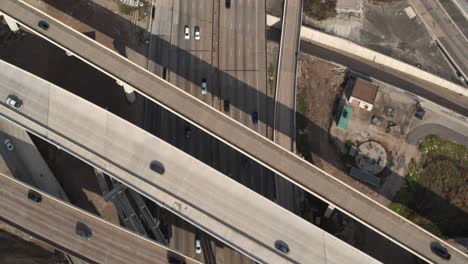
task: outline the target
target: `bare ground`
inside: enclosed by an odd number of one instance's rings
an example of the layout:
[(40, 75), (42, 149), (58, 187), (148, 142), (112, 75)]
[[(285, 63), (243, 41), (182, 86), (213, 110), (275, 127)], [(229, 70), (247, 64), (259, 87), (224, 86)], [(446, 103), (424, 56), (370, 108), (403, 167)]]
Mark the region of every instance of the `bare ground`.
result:
[[(301, 53), (299, 61), (297, 88), (297, 111), (296, 115), (297, 121), (297, 151), (309, 161), (332, 175), (382, 203), (388, 201), (367, 186), (356, 181), (346, 174), (341, 155), (334, 144), (329, 140), (328, 131), (333, 120), (333, 116), (336, 98), (341, 96), (343, 89), (343, 83), (346, 73), (346, 68)], [(349, 219), (338, 236), (345, 241), (373, 257), (385, 263), (417, 263), (417, 259), (411, 254), (385, 239), (376, 233), (356, 222)], [(336, 235), (335, 231), (329, 230)]]

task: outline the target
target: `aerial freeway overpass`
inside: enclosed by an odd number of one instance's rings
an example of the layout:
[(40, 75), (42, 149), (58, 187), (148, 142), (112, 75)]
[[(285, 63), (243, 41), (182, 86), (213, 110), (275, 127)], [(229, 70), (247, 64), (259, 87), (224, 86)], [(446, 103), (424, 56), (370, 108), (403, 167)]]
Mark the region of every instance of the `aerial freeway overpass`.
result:
[[(358, 263), (378, 263), (375, 260), (324, 231), (272, 202), (158, 138), (97, 106), (50, 83), (0, 60), (0, 98), (6, 98), (13, 93), (24, 102), (20, 110), (9, 107), (3, 101), (0, 106), (0, 116), (22, 127), (70, 153), (80, 159), (114, 177), (149, 198), (260, 263), (306, 263), (312, 260), (315, 263), (343, 263), (348, 260)], [(290, 247), (290, 252), (286, 255), (275, 249), (275, 243), (279, 240), (284, 241)], [(149, 166), (155, 161), (160, 163), (166, 168), (162, 174)]]
[[(38, 190), (34, 190), (41, 195), (42, 200), (39, 204), (28, 199), (28, 191), (33, 188), (13, 178), (0, 174), (0, 196), (3, 200), (0, 204), (0, 219), (9, 223), (45, 241), (57, 248), (91, 262), (104, 264), (151, 263), (168, 263), (169, 258), (183, 260), (188, 264), (201, 263), (195, 260), (177, 253), (162, 245), (136, 235), (57, 199)], [(78, 221), (90, 228), (92, 235), (91, 240), (86, 240), (76, 234), (75, 229)]]
[[(445, 244), (452, 256), (451, 263), (464, 263), (467, 259), (466, 255), (415, 225), (372, 200), (363, 194), (281, 147), (221, 113), (167, 82), (72, 29), (21, 1), (5, 0), (0, 2), (0, 11), (13, 18), (21, 24), (58, 46), (74, 54), (86, 62), (112, 77), (134, 88), (143, 95), (157, 103), (218, 139), (248, 156), (281, 176), (343, 211), (350, 216), (426, 260), (430, 262), (436, 262), (440, 259), (430, 251), (430, 243), (436, 241)], [(47, 32), (36, 25), (41, 19), (49, 22), (50, 26)], [(131, 185), (138, 189), (143, 190), (143, 185)], [(225, 186), (219, 186), (223, 191), (230, 190)]]

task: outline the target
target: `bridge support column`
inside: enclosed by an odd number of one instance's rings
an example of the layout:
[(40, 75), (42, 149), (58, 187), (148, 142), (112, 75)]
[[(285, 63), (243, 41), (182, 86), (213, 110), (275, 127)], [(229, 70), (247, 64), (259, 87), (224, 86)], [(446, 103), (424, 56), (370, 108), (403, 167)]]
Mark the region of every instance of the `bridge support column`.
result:
[(103, 198), (107, 201), (108, 201), (114, 197), (117, 194), (125, 190), (126, 188), (127, 187), (122, 184), (118, 183), (119, 184), (116, 184), (112, 190), (111, 190), (106, 194), (105, 194)]
[(130, 86), (119, 80), (116, 81), (118, 85), (122, 86), (126, 94), (127, 100), (129, 103), (133, 104), (135, 101), (136, 97), (134, 88)]
[(19, 29), (18, 25), (16, 21), (10, 17), (2, 13), (0, 13), (4, 18), (11, 31), (12, 31), (16, 32), (20, 30)]
[(329, 218), (332, 213), (334, 210), (335, 209), (334, 206), (330, 205), (329, 204), (324, 214), (325, 219), (326, 218)]
[(74, 54), (67, 50), (65, 50), (67, 56), (73, 56)]

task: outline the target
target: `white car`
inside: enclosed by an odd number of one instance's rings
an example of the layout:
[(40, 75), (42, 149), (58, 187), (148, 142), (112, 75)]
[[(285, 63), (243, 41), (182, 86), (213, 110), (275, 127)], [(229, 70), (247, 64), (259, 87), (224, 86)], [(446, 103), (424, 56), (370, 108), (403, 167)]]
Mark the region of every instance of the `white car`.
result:
[(202, 250), (201, 249), (201, 241), (198, 239), (196, 239), (195, 244), (195, 250), (196, 254), (201, 254)]
[(195, 40), (200, 40), (200, 28), (197, 26), (195, 26), (194, 32), (195, 38)]
[(188, 25), (185, 25), (184, 30), (184, 38), (187, 40), (191, 39), (190, 38), (190, 29)]
[(14, 147), (12, 143), (9, 139), (5, 139), (4, 142), (4, 143), (6, 146), (8, 150), (9, 151), (13, 151), (14, 149)]
[(201, 84), (201, 91), (202, 95), (206, 95), (207, 93), (207, 83), (205, 78), (203, 78)]
[(17, 97), (18, 96), (13, 95), (9, 95), (6, 100), (6, 104), (11, 107), (16, 109), (19, 110), (21, 109), (23, 104), (22, 100)]

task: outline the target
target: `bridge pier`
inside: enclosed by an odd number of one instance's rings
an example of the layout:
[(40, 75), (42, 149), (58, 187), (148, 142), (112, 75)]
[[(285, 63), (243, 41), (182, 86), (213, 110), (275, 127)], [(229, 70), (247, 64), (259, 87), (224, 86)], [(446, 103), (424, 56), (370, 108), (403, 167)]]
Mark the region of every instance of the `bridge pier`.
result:
[(19, 28), (17, 23), (16, 20), (15, 20), (8, 16), (2, 13), (0, 13), (4, 18), (11, 31), (17, 32), (18, 30), (19, 32)]
[(111, 200), (115, 195), (125, 190), (126, 188), (127, 187), (122, 184), (119, 183), (113, 186), (115, 187), (107, 193), (105, 194), (103, 198), (107, 201)]
[(135, 102), (136, 98), (136, 96), (134, 88), (123, 82), (119, 80), (116, 80), (117, 84), (123, 87), (124, 90), (126, 94), (127, 100), (129, 103), (133, 104)]

